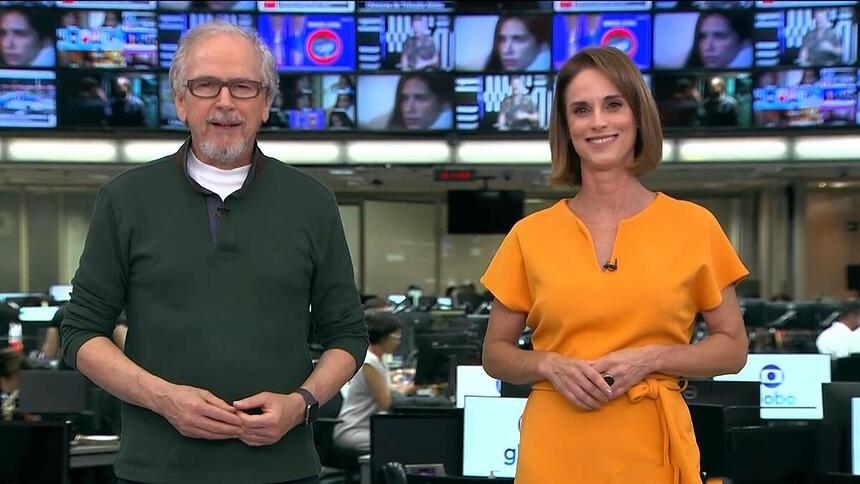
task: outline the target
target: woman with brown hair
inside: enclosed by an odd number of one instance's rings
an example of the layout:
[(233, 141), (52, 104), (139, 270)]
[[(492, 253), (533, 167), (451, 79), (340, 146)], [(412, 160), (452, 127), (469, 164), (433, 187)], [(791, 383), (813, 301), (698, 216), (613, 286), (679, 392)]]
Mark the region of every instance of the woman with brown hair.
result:
[[(501, 245), (481, 281), (495, 296), (484, 346), (484, 367), (491, 376), (516, 384), (534, 383), (522, 420), (517, 482), (611, 484), (633, 482), (699, 484), (699, 455), (688, 410), (680, 393), (679, 377), (703, 377), (736, 372), (746, 363), (747, 339), (733, 286), (748, 273), (713, 215), (702, 207), (645, 189), (638, 178), (656, 168), (662, 157), (662, 132), (655, 103), (638, 69), (625, 54), (611, 47), (585, 48), (565, 63), (558, 74), (550, 124), (553, 183), (582, 187), (577, 194), (518, 222)], [(710, 337), (689, 345), (696, 313), (703, 313)], [(533, 329), (533, 351), (520, 350), (516, 343), (526, 325)]]

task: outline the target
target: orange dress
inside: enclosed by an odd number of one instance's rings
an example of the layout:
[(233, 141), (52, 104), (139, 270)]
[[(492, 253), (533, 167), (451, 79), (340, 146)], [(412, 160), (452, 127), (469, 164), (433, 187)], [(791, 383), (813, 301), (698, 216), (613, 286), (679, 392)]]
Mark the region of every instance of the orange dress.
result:
[[(499, 301), (512, 310), (527, 313), (527, 325), (533, 329), (534, 350), (555, 352), (575, 358), (593, 360), (616, 350), (653, 344), (689, 344), (696, 312), (714, 308), (722, 302), (721, 290), (748, 274), (714, 216), (700, 206), (659, 193), (643, 211), (619, 223), (611, 259), (618, 266), (616, 271), (604, 272), (596, 256), (591, 234), (563, 200), (518, 222), (504, 240), (481, 281)], [(576, 483), (580, 484), (699, 483), (699, 454), (687, 406), (679, 392), (676, 376), (652, 375), (597, 411), (584, 411), (570, 403), (546, 380), (534, 384), (522, 420), (516, 482), (522, 484)]]

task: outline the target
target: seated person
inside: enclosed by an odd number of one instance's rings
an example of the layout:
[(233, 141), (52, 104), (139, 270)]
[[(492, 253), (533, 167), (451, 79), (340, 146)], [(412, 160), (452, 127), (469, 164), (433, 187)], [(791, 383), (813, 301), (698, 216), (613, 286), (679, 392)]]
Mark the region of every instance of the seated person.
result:
[(28, 367), (23, 354), (10, 348), (5, 348), (0, 351), (0, 420), (4, 421), (8, 421), (12, 420), (18, 404), (19, 388), (18, 374), (21, 369), (28, 369)]
[[(389, 368), (383, 360), (383, 355), (393, 353), (399, 345), (402, 337), (400, 322), (393, 316), (385, 313), (377, 313), (367, 316), (367, 322), (370, 345), (367, 352), (364, 364), (350, 383), (339, 416), (340, 421), (334, 428), (333, 437), (334, 443), (339, 446), (368, 452), (370, 448), (370, 418), (373, 414), (387, 410), (391, 405), (392, 397)], [(407, 393), (412, 390), (407, 388)]]

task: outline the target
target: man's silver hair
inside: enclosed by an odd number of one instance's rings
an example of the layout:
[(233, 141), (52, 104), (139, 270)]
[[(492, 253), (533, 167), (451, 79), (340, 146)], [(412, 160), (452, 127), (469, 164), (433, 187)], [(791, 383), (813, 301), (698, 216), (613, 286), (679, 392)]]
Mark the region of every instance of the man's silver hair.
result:
[(275, 66), (274, 58), (269, 48), (254, 31), (246, 30), (236, 25), (220, 20), (215, 20), (197, 25), (189, 31), (181, 38), (169, 71), (169, 78), (173, 96), (180, 97), (185, 93), (187, 79), (185, 75), (186, 63), (191, 50), (198, 40), (220, 34), (229, 33), (238, 35), (251, 41), (259, 55), (261, 60), (261, 73), (266, 90), (267, 103), (270, 104), (278, 91), (279, 79)]

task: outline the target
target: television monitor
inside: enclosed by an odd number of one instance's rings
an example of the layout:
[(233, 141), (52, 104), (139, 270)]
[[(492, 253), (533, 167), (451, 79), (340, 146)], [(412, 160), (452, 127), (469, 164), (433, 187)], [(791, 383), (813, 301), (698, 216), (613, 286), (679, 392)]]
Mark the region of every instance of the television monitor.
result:
[[(357, 2), (357, 9), (362, 12), (448, 12), (453, 11), (457, 8), (463, 8), (453, 0), (418, 1), (412, 0), (361, 0)], [(296, 2), (300, 4), (306, 2)]]
[(58, 306), (27, 306), (19, 308), (19, 314), (18, 319), (22, 322), (50, 322), (59, 308)]
[(170, 84), (167, 73), (159, 74), (159, 113), (160, 117), (159, 122), (160, 127), (163, 128), (178, 130), (187, 130), (187, 126), (182, 122), (178, 118)]
[(715, 128), (719, 127), (732, 128), (746, 128), (752, 125), (752, 80), (750, 72), (719, 72), (720, 73), (694, 75), (658, 73), (654, 75), (654, 90), (657, 103), (664, 125), (668, 128)]
[(70, 300), (73, 287), (71, 284), (56, 284), (49, 287), (48, 293), (52, 300), (56, 302), (65, 302)]
[(477, 396), (465, 396), (463, 427), (463, 475), (481, 477), (514, 477), (516, 469), (522, 418), (527, 399)]
[(524, 192), (516, 190), (448, 190), (448, 234), (475, 234), (508, 233), (516, 222), (523, 217), (524, 209)]
[(257, 22), (257, 30), (260, 36), (272, 51), (277, 69), (281, 71), (352, 71), (355, 67), (355, 17), (351, 15), (321, 14), (259, 14)]
[(158, 65), (163, 68), (168, 69), (176, 52), (180, 38), (190, 29), (202, 23), (214, 20), (223, 20), (249, 31), (254, 30), (254, 18), (252, 14), (227, 12), (219, 12), (162, 13), (158, 14)]
[(574, 1), (553, 1), (554, 10), (558, 12), (599, 11), (646, 11), (651, 9), (652, 5), (652, 0), (612, 0), (608, 1), (600, 0), (578, 0)]
[(831, 67), (818, 69), (814, 68), (778, 71), (772, 70), (759, 72), (756, 77), (756, 86), (753, 91), (753, 105), (755, 125), (759, 127), (832, 126), (852, 126), (860, 122), (860, 112), (858, 112), (858, 79), (856, 67)]
[[(654, 69), (739, 69), (752, 67), (753, 59), (753, 20), (749, 12), (742, 10), (720, 10), (705, 12), (677, 12), (656, 14), (654, 20)], [(738, 40), (733, 43), (721, 42), (721, 37), (733, 34)]]
[[(460, 71), (491, 72), (537, 72), (550, 70), (551, 62), (552, 19), (550, 15), (519, 15), (513, 16), (483, 15), (456, 16), (454, 29), (457, 33), (455, 55), (456, 69)], [(518, 38), (524, 35), (525, 30), (534, 38), (535, 47), (530, 49), (520, 49), (515, 47)]]
[(859, 0), (756, 0), (755, 4), (757, 8), (782, 8), (826, 6), (848, 6), (857, 4)]
[(158, 35), (156, 14), (152, 12), (105, 10), (96, 11), (70, 11), (61, 13), (59, 25), (56, 30), (57, 44), (57, 63), (60, 67), (83, 68), (126, 68), (149, 69), (157, 65), (158, 47)]
[(651, 38), (651, 15), (647, 13), (636, 13), (618, 12), (616, 13), (595, 13), (572, 15), (555, 15), (553, 22), (553, 67), (556, 71), (571, 57), (584, 48), (594, 46), (612, 46), (624, 52), (643, 70), (651, 69)]
[(55, 67), (55, 31), (57, 22), (55, 12), (51, 10), (31, 8), (27, 6), (18, 6), (0, 5), (0, 25), (2, 25), (3, 41), (0, 45), (0, 68), (9, 67)]
[(362, 70), (373, 71), (381, 70), (392, 71), (451, 71), (454, 66), (454, 40), (453, 21), (449, 14), (411, 14), (364, 16), (357, 17), (358, 68)]
[(311, 1), (303, 0), (276, 0), (272, 1), (257, 1), (259, 12), (279, 12), (334, 13), (347, 13), (355, 10), (355, 1), (351, 0), (315, 0)]
[(451, 129), (453, 124), (452, 103), (452, 77), (446, 73), (434, 73), (415, 72), (399, 75), (358, 75), (358, 97), (361, 101), (358, 106), (358, 124), (361, 129), (379, 131), (431, 131)]
[(749, 8), (753, 6), (754, 2), (753, 0), (671, 0), (656, 0), (653, 5), (657, 9), (694, 9), (705, 10), (728, 9), (738, 9)]
[(456, 408), (463, 408), (466, 396), (476, 396), (501, 397), (501, 381), (494, 378), (488, 375), (481, 365), (461, 365), (456, 368)]
[[(202, 1), (198, 0), (192, 1), (160, 0), (158, 3), (158, 9), (163, 10), (176, 10), (180, 11), (193, 10), (204, 10), (212, 12), (245, 11), (255, 11), (257, 2), (252, 0), (238, 1)], [(266, 5), (275, 2), (259, 2)]]
[(760, 417), (764, 419), (817, 420), (823, 419), (822, 392), (822, 384), (831, 382), (831, 363), (829, 354), (750, 354), (743, 369), (736, 374), (715, 376), (714, 381), (747, 381), (760, 382), (761, 402)]
[(552, 108), (552, 84), (550, 76), (542, 74), (486, 74), (482, 75), (458, 76), (455, 82), (455, 98), (456, 102), (455, 115), (457, 129), (468, 131), (476, 130), (487, 131), (544, 131), (548, 129)]
[(396, 414), (376, 414), (371, 417), (370, 424), (371, 447), (370, 451), (371, 461), (370, 465), (372, 482), (384, 482), (381, 472), (382, 466), (389, 462), (399, 462), (404, 465), (415, 464), (442, 464), (447, 475), (462, 475), (462, 455), (463, 416), (462, 411), (440, 411), (431, 413), (427, 412)]
[(83, 1), (77, 0), (57, 0), (56, 5), (61, 8), (82, 9), (102, 8), (109, 9), (134, 10), (154, 10), (158, 3), (154, 0), (104, 0), (87, 0)]
[(58, 96), (60, 100), (59, 113), (59, 124), (70, 127), (146, 128), (155, 129), (159, 126), (158, 109), (158, 76), (153, 73), (128, 72), (122, 73), (100, 71), (82, 72), (63, 71), (59, 73)]
[(854, 64), (857, 60), (858, 28), (857, 12), (851, 7), (824, 7), (819, 4), (816, 8), (766, 11), (759, 11), (755, 16), (755, 25), (756, 38), (755, 65), (759, 67), (789, 66), (810, 67)]
[(55, 127), (57, 123), (56, 89), (57, 89), (55, 73), (51, 71), (21, 70), (0, 69), (0, 127), (45, 128)]
[(281, 76), (279, 89), (270, 108), (269, 118), (263, 125), (263, 129), (314, 130), (347, 130), (355, 128), (355, 102), (354, 77), (346, 74), (333, 75), (297, 74)]
[(70, 430), (66, 423), (49, 421), (45, 422), (13, 421), (9, 422), (0, 422), (0, 442), (4, 442), (3, 450), (0, 454), (0, 482), (9, 483), (66, 483), (69, 478), (69, 443), (71, 439)]

